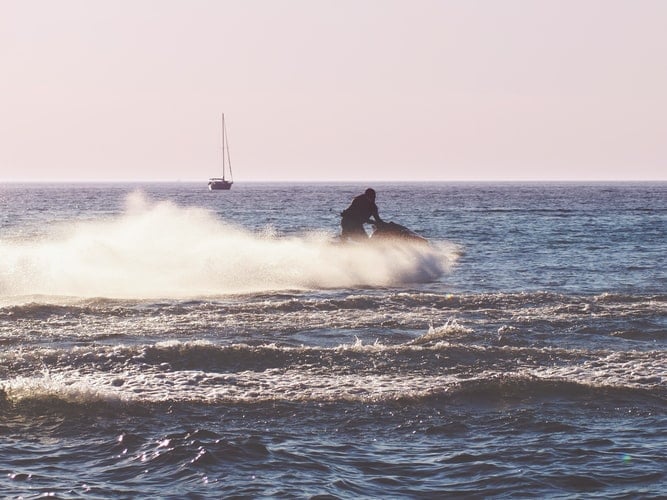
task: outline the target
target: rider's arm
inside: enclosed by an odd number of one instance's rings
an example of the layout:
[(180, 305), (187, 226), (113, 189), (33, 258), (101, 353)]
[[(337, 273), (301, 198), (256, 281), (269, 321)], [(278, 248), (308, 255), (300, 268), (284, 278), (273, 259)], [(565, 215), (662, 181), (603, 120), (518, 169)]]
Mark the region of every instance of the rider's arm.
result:
[(373, 208), (372, 215), (377, 222), (383, 222), (379, 215), (377, 205), (373, 204)]

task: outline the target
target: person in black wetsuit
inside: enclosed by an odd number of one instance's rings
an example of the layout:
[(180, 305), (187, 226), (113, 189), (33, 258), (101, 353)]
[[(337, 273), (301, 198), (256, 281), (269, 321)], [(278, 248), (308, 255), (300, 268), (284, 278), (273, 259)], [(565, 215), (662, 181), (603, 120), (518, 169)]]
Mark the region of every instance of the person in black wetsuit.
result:
[[(355, 197), (349, 207), (341, 213), (342, 218), (341, 221), (342, 232), (341, 237), (344, 240), (364, 240), (369, 238), (363, 226), (364, 223), (380, 223), (382, 221), (378, 214), (378, 209), (375, 203), (376, 193), (372, 188), (368, 188), (364, 193)], [(372, 215), (374, 221), (369, 220)]]

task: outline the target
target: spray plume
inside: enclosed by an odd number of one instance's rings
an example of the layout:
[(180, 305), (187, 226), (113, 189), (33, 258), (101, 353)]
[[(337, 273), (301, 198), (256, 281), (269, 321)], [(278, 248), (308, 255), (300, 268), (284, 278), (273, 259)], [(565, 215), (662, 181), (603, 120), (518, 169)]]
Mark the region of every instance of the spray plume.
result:
[(112, 218), (61, 224), (46, 229), (45, 234), (20, 240), (0, 240), (0, 297), (35, 295), (125, 298), (175, 298), (302, 289), (390, 286), (411, 282), (432, 280), (443, 273), (455, 255), (437, 247), (358, 245), (333, 244), (330, 235), (319, 233), (281, 237), (267, 231), (254, 233), (220, 220), (204, 209), (181, 207), (170, 202), (151, 203), (140, 192), (128, 196), (125, 212)]

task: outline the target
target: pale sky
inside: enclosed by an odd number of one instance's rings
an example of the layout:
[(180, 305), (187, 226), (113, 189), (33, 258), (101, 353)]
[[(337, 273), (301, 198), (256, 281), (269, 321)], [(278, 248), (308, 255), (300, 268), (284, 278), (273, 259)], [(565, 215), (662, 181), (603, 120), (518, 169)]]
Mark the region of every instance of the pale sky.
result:
[(188, 180), (204, 182), (220, 173), (220, 114), (225, 111), (235, 181), (498, 180), (667, 180), (667, 0), (0, 0), (0, 180)]

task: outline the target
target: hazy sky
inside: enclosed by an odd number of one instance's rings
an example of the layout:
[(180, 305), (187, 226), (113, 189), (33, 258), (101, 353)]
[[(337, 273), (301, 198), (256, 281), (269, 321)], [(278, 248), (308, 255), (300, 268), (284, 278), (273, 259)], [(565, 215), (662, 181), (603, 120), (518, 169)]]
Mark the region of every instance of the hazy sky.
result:
[(0, 180), (206, 180), (220, 174), (220, 113), (226, 114), (235, 181), (278, 180), (667, 180), (667, 1), (659, 0), (111, 0), (0, 0)]

